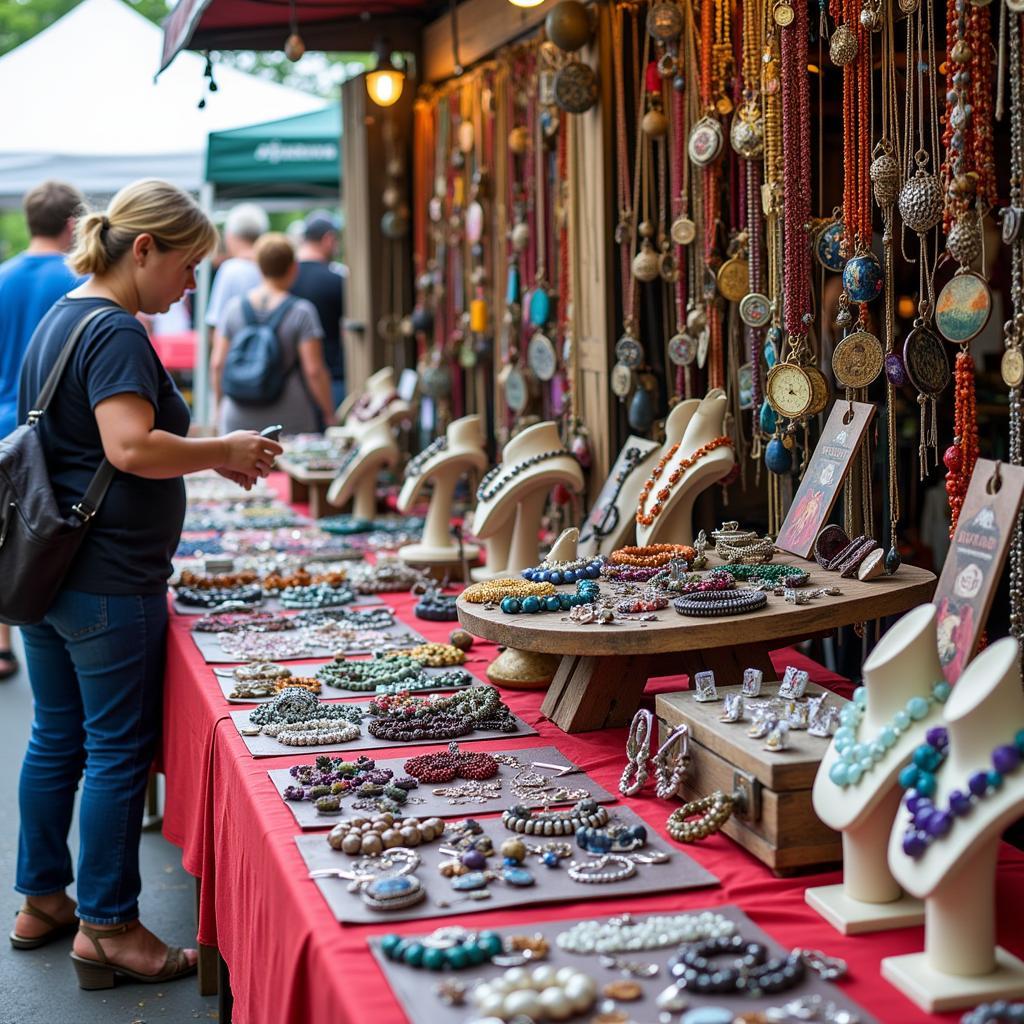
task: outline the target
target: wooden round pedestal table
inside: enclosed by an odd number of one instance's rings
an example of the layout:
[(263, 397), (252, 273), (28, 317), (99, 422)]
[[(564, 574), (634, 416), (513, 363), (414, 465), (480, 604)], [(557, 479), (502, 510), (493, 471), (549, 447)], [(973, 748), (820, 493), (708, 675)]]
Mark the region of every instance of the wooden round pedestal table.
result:
[[(904, 564), (894, 576), (868, 582), (841, 579), (838, 574), (824, 571), (816, 563), (789, 556), (777, 556), (774, 564), (790, 564), (811, 574), (808, 587), (839, 585), (842, 595), (819, 597), (804, 605), (791, 604), (770, 594), (767, 607), (753, 613), (709, 618), (682, 617), (670, 606), (657, 614), (657, 621), (581, 625), (565, 620), (568, 613), (505, 614), (495, 604), (492, 608), (457, 600), (460, 625), (475, 636), (515, 649), (557, 655), (561, 658), (542, 708), (543, 714), (566, 732), (574, 733), (628, 725), (637, 709), (648, 678), (713, 670), (719, 684), (741, 681), (744, 668), (759, 668), (767, 681), (777, 677), (768, 653), (812, 637), (828, 635), (839, 627), (899, 614), (930, 600), (937, 579), (928, 571)], [(571, 585), (557, 588), (567, 593), (575, 590)]]

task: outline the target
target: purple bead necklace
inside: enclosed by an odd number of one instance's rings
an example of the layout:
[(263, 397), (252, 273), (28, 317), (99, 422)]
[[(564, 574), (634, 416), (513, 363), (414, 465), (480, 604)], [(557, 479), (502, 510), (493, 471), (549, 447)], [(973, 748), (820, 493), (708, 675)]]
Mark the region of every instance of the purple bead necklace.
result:
[(1012, 743), (996, 746), (991, 753), (992, 769), (976, 771), (970, 775), (964, 790), (956, 789), (950, 793), (946, 810), (936, 806), (933, 799), (936, 789), (936, 775), (948, 756), (948, 731), (942, 727), (932, 727), (926, 734), (926, 742), (915, 749), (911, 762), (899, 774), (899, 784), (907, 791), (904, 802), (910, 817), (902, 842), (904, 853), (916, 860), (922, 857), (931, 843), (949, 833), (956, 819), (968, 816), (976, 805), (1001, 788), (1005, 777), (1019, 769), (1024, 753), (1024, 728), (1016, 732)]

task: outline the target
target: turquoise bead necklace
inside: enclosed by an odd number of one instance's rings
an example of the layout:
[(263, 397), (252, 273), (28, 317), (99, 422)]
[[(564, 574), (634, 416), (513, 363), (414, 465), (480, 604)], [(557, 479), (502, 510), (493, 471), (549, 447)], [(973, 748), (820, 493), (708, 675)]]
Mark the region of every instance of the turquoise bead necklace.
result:
[(944, 680), (932, 684), (930, 695), (911, 697), (904, 707), (896, 712), (889, 723), (881, 728), (874, 739), (866, 742), (858, 739), (867, 701), (867, 689), (862, 686), (855, 690), (852, 701), (840, 711), (840, 727), (835, 733), (834, 742), (839, 758), (829, 771), (830, 781), (842, 788), (856, 785), (878, 764), (883, 761), (900, 736), (910, 728), (913, 722), (922, 720), (948, 699), (952, 687)]
[(505, 614), (533, 614), (548, 612), (568, 611), (575, 606), (594, 603), (600, 597), (600, 585), (590, 579), (577, 581), (575, 594), (556, 594), (545, 597), (529, 596), (522, 599), (508, 596), (502, 599), (500, 607)]

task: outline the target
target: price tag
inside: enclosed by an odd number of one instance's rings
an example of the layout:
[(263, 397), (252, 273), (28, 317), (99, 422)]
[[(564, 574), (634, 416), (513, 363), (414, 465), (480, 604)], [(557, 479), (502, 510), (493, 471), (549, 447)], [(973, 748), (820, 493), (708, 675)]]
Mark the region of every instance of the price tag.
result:
[(947, 681), (954, 684), (973, 655), (986, 621), (1004, 565), (1024, 493), (1024, 468), (978, 458), (935, 593), (939, 655)]

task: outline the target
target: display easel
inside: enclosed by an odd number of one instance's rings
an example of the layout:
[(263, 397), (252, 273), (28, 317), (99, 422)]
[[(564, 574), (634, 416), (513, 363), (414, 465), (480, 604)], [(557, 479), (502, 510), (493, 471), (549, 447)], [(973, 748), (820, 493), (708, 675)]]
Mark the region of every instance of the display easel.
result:
[[(943, 1012), (997, 999), (1013, 999), (1024, 996), (1024, 962), (996, 944), (995, 868), (1002, 831), (1024, 813), (1024, 771), (1004, 774), (1003, 786), (975, 802), (968, 815), (956, 818), (948, 834), (933, 841), (920, 858), (914, 859), (903, 852), (903, 836), (908, 814), (902, 809), (892, 828), (888, 846), (889, 863), (897, 880), (910, 892), (925, 900), (925, 951), (886, 958), (881, 961), (882, 975), (927, 1012)], [(1018, 644), (1013, 638), (1004, 638), (983, 651), (966, 667), (945, 707), (944, 722), (949, 734), (948, 758), (938, 773), (934, 804), (946, 808), (952, 789), (965, 790), (967, 779), (976, 772), (991, 770), (993, 748), (1011, 744), (1024, 719)]]
[[(474, 573), (474, 578), (488, 578), (504, 573), (516, 572), (536, 564), (539, 559), (539, 537), (541, 517), (550, 491), (560, 483), (575, 493), (581, 491), (584, 483), (582, 469), (572, 454), (565, 450), (563, 455), (537, 462), (507, 481), (493, 497), (478, 504), (474, 517), (472, 531), (476, 537), (487, 540), (486, 567)], [(564, 448), (555, 422), (542, 422), (524, 430), (506, 444), (501, 465), (506, 472), (536, 456)]]
[(399, 458), (399, 451), (389, 424), (382, 421), (354, 442), (358, 450), (352, 462), (348, 464), (334, 480), (327, 491), (327, 502), (338, 509), (351, 499), (353, 503), (352, 514), (358, 518), (373, 520), (376, 516), (377, 507), (376, 490), (378, 474), (382, 468), (396, 465)]
[[(382, 424), (392, 427), (404, 419), (409, 418), (412, 412), (412, 404), (398, 396), (398, 388), (393, 367), (385, 367), (368, 377), (363, 392), (347, 395), (337, 410), (337, 418), (343, 425), (327, 428), (326, 436), (358, 439)], [(383, 402), (386, 396), (395, 395), (377, 414), (367, 419), (360, 419), (355, 411), (360, 400), (377, 401)]]
[(459, 479), (470, 471), (481, 474), (489, 461), (484, 450), (480, 417), (473, 414), (450, 423), (446, 431), (446, 448), (426, 461), (417, 475), (405, 478), (397, 503), (398, 512), (405, 514), (409, 512), (428, 481), (433, 486), (421, 542), (401, 547), (398, 554), (404, 562), (417, 566), (450, 568), (465, 561), (474, 561), (480, 552), (478, 546), (469, 544), (456, 545), (450, 533), (454, 492)]
[[(731, 445), (724, 445), (709, 453), (685, 470), (666, 498), (660, 502), (661, 512), (649, 527), (636, 522), (637, 544), (644, 545), (665, 542), (691, 544), (693, 537), (692, 513), (694, 503), (698, 495), (730, 472), (735, 464), (735, 455)], [(679, 442), (678, 450), (667, 464), (646, 505), (647, 510), (656, 502), (655, 492), (667, 485), (667, 481), (685, 459), (691, 458), (696, 450), (716, 438), (724, 435), (727, 399), (722, 389), (714, 389), (694, 407), (688, 402), (679, 404), (670, 416), (666, 428), (666, 443), (658, 460), (677, 442), (670, 437), (675, 437)]]
[[(842, 788), (831, 781), (828, 773), (840, 758), (833, 743), (825, 754), (815, 780), (813, 795), (814, 811), (824, 823), (842, 833), (844, 857), (844, 878), (841, 884), (809, 888), (805, 893), (806, 902), (843, 934), (855, 934), (916, 925), (924, 919), (924, 907), (918, 899), (904, 895), (888, 867), (886, 853), (889, 834), (902, 794), (896, 779), (929, 728), (941, 720), (935, 711), (913, 724), (898, 739), (882, 761), (856, 785)], [(860, 731), (861, 738), (877, 736), (912, 697), (929, 695), (932, 685), (943, 678), (938, 655), (935, 607), (929, 603), (911, 611), (889, 629), (864, 663), (863, 670), (868, 699)]]

